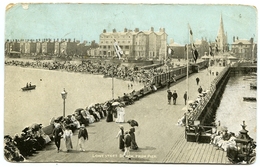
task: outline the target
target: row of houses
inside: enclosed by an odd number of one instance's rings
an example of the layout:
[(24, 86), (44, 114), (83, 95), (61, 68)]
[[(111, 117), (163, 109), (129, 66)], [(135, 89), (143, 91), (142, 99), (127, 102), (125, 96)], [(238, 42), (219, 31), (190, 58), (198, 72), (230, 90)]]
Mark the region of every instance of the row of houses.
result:
[(50, 55), (78, 55), (82, 56), (83, 55), (90, 54), (88, 52), (91, 47), (91, 44), (86, 41), (85, 40), (82, 44), (79, 40), (64, 39), (58, 40), (60, 39), (47, 39), (25, 40), (23, 39), (19, 40), (15, 39), (17, 40), (6, 40), (5, 45), (5, 50), (6, 54), (12, 53), (15, 52), (23, 54), (33, 54), (37, 55), (41, 54)]

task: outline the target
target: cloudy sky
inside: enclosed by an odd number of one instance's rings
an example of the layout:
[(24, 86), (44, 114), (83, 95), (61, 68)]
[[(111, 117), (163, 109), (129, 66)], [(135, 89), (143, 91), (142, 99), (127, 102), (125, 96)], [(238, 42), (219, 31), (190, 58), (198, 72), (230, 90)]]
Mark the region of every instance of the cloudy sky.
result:
[(161, 27), (165, 28), (168, 37), (168, 41), (173, 38), (176, 43), (185, 44), (189, 42), (188, 33), (188, 23), (191, 26), (195, 39), (207, 38), (209, 40), (214, 41), (217, 35), (220, 23), (220, 17), (222, 13), (224, 25), (224, 29), (227, 33), (229, 43), (231, 43), (233, 36), (237, 36), (241, 39), (257, 38), (257, 11), (253, 6), (231, 5), (177, 5), (170, 4), (166, 5), (160, 4), (155, 5), (143, 4), (28, 4), (17, 4), (6, 10), (5, 21), (5, 39), (29, 39), (58, 38), (67, 38), (90, 41), (95, 40), (98, 42), (100, 33), (105, 29), (109, 32), (114, 28), (118, 31), (123, 31), (125, 28), (134, 30), (136, 27), (140, 30), (148, 30), (153, 26), (156, 32)]

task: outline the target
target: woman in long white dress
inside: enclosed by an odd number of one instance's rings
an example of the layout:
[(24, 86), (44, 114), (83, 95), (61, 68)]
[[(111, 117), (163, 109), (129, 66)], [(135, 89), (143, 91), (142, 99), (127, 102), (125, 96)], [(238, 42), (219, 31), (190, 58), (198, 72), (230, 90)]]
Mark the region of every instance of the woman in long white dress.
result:
[(118, 115), (117, 122), (120, 123), (124, 123), (125, 121), (125, 110), (120, 103), (120, 107), (119, 105), (118, 109), (119, 107), (118, 111)]
[(64, 135), (65, 145), (68, 153), (73, 147), (72, 144), (72, 139), (71, 141), (72, 135), (73, 135), (72, 130), (70, 130), (68, 126), (66, 127), (64, 128), (66, 128), (63, 135)]

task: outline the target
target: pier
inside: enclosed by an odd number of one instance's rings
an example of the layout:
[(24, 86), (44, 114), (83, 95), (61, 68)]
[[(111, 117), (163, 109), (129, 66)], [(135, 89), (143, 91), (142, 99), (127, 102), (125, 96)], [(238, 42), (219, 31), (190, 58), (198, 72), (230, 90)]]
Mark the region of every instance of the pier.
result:
[[(171, 85), (170, 90), (176, 90), (178, 94), (177, 105), (168, 105), (167, 98), (166, 88), (160, 89), (156, 93), (150, 94), (131, 105), (125, 107), (126, 113), (125, 120), (134, 119), (138, 121), (139, 125), (136, 129), (136, 139), (139, 149), (131, 151), (132, 160), (129, 160), (123, 157), (123, 153), (118, 147), (118, 141), (115, 137), (119, 129), (119, 124), (115, 123), (116, 122), (107, 123), (104, 119), (87, 127), (89, 138), (86, 145), (86, 152), (80, 152), (77, 146), (77, 130), (74, 134), (72, 139), (73, 143), (73, 148), (72, 152), (68, 153), (65, 150), (64, 141), (62, 140), (61, 148), (64, 150), (57, 154), (56, 148), (53, 142), (46, 146), (46, 148), (28, 159), (29, 162), (105, 162), (138, 163), (208, 163), (217, 164), (230, 163), (226, 157), (226, 153), (220, 150), (216, 150), (212, 145), (200, 143), (187, 142), (185, 138), (185, 128), (177, 125), (176, 126), (178, 119), (182, 117), (184, 112), (182, 109), (185, 106), (184, 103), (183, 95), (186, 90), (186, 80), (183, 78)], [(200, 84), (204, 89), (208, 89), (208, 81), (212, 82), (217, 76), (212, 74), (210, 78), (207, 70), (200, 70), (199, 72), (190, 75), (188, 82), (189, 82), (189, 99), (195, 99), (199, 93), (197, 91), (198, 87), (195, 80), (197, 76), (201, 80)], [(221, 73), (226, 68), (224, 67), (210, 67), (216, 72)], [(127, 131), (130, 126), (126, 123), (122, 124)]]

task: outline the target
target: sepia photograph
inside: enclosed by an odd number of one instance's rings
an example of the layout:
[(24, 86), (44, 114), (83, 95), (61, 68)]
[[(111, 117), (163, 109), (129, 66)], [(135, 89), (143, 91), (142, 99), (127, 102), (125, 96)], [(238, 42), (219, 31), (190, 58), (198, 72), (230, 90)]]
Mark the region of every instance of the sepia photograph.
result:
[(7, 164), (56, 163), (69, 163), (136, 164), (177, 164), (229, 165), (252, 164), (256, 163), (257, 137), (257, 54), (258, 32), (258, 12), (256, 6), (240, 4), (217, 4), (137, 3), (24, 3), (9, 3), (5, 6), (4, 27), (4, 40), (2, 63), (4, 72), (3, 81), (3, 158)]

